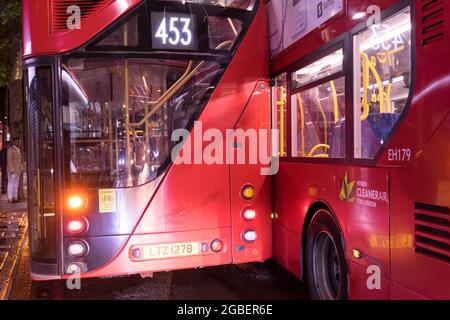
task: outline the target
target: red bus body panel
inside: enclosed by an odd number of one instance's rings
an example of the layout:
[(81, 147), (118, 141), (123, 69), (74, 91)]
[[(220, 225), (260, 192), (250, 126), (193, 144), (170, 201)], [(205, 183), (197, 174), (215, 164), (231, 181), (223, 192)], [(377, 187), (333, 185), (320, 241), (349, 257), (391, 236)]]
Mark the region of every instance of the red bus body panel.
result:
[[(143, 1), (141, 0), (123, 0), (117, 1), (103, 0), (105, 6), (96, 11), (93, 11), (86, 19), (82, 19), (81, 28), (62, 32), (57, 31), (52, 29), (53, 19), (53, 10), (52, 6), (57, 0), (22, 0), (22, 8), (23, 20), (29, 22), (23, 25), (23, 53), (24, 57), (47, 55), (53, 55), (70, 51), (81, 46), (107, 27), (114, 21)], [(77, 4), (76, 0), (66, 5)]]
[[(230, 165), (231, 191), (231, 216), (233, 228), (233, 247), (240, 246), (246, 246), (246, 250), (239, 250), (233, 251), (233, 263), (244, 263), (254, 261), (264, 261), (272, 257), (272, 230), (270, 226), (272, 225), (271, 217), (272, 211), (272, 176), (263, 175), (261, 171), (263, 167), (261, 164), (256, 164), (240, 165)], [(250, 130), (257, 128), (265, 133), (269, 133), (271, 126), (271, 120), (270, 109), (265, 106), (270, 100), (270, 91), (269, 83), (260, 82), (257, 86), (251, 99), (244, 113), (235, 129)], [(240, 194), (242, 187), (250, 184), (255, 188), (256, 192), (255, 198), (250, 202), (245, 200)], [(251, 244), (245, 244), (242, 240), (242, 232), (249, 229), (256, 230), (258, 235), (255, 242)], [(255, 210), (257, 217), (254, 221), (249, 222), (243, 218), (242, 213), (247, 207)], [(260, 142), (265, 138), (270, 151), (270, 135), (259, 136)], [(249, 147), (247, 144), (247, 159), (250, 158), (249, 151)], [(246, 145), (246, 141), (237, 141), (238, 144)]]
[[(415, 231), (415, 213), (423, 212), (414, 209), (414, 201), (425, 203), (435, 203), (445, 207), (450, 207), (450, 147), (449, 143), (450, 131), (450, 115), (447, 111), (447, 116), (423, 149), (423, 155), (410, 166), (403, 169), (395, 169), (391, 171), (391, 190), (395, 194), (391, 206), (391, 235), (394, 239), (405, 237), (402, 235), (413, 235)], [(409, 291), (415, 291), (427, 297), (435, 299), (450, 299), (450, 291), (448, 285), (450, 281), (450, 265), (436, 259), (415, 253), (411, 246), (398, 245), (391, 248), (392, 262), (392, 277), (394, 281), (393, 298), (405, 298)], [(450, 232), (450, 227), (447, 227), (447, 232)]]
[[(153, 272), (213, 266), (226, 264), (264, 261), (270, 258), (272, 254), (271, 200), (272, 178), (259, 175), (260, 165), (196, 164), (181, 164), (170, 166), (144, 210), (132, 234), (115, 258), (101, 268), (82, 274), (82, 278)], [(194, 141), (197, 134), (201, 134), (209, 129), (219, 130), (225, 138), (227, 130), (233, 129), (264, 128), (270, 130), (270, 100), (268, 43), (267, 20), (265, 5), (261, 3), (251, 25), (199, 119), (200, 127), (197, 122), (189, 137)], [(196, 242), (209, 244), (215, 239), (221, 239), (225, 246), (220, 253), (207, 252), (194, 256), (169, 259), (142, 261), (134, 261), (131, 252), (133, 246), (172, 243)], [(54, 53), (72, 49), (93, 36), (93, 31), (80, 37), (78, 33), (70, 33), (66, 36), (76, 38), (65, 47), (33, 47), (32, 54), (43, 54), (48, 50)], [(256, 189), (255, 199), (249, 202), (239, 199), (242, 186), (251, 183)], [(259, 214), (253, 222), (245, 221), (240, 214), (247, 205), (251, 205)], [(243, 243), (242, 232), (248, 229), (254, 229), (258, 234), (257, 240), (251, 244)], [(124, 11), (105, 12), (105, 26)], [(69, 275), (51, 277), (32, 275), (33, 280), (46, 280), (68, 278)], [(139, 1), (128, 1), (129, 8)], [(97, 32), (101, 30), (103, 24), (99, 22)], [(53, 40), (53, 46), (58, 46), (57, 41)], [(190, 147), (186, 143), (182, 149)], [(203, 147), (209, 145), (203, 141)]]
[[(415, 12), (413, 24), (416, 31), (414, 88), (412, 102), (388, 146), (375, 166), (355, 165), (311, 164), (282, 159), (280, 170), (274, 181), (274, 209), (278, 218), (274, 224), (274, 256), (277, 261), (297, 276), (303, 278), (303, 245), (311, 214), (310, 209), (316, 202), (326, 205), (332, 213), (341, 230), (349, 271), (349, 295), (353, 299), (450, 299), (450, 267), (449, 263), (432, 257), (416, 253), (415, 202), (450, 208), (450, 147), (448, 141), (450, 134), (449, 97), (450, 61), (446, 58), (450, 52), (448, 26), (443, 36), (429, 45), (423, 45), (423, 1), (414, 1), (412, 8)], [(329, 23), (314, 31), (274, 58), (272, 65), (272, 74), (278, 74), (291, 64), (318, 49), (341, 34), (348, 31), (357, 24), (351, 17), (357, 12), (365, 11), (371, 4), (379, 5), (381, 9), (386, 9), (398, 1), (347, 1), (346, 13), (333, 19)], [(339, 193), (346, 174), (351, 181), (367, 183), (365, 188), (386, 192), (388, 196), (386, 201), (374, 201), (363, 206), (340, 200)], [(367, 269), (371, 265), (381, 266), (381, 290), (369, 290), (366, 284), (368, 278)], [(400, 149), (411, 148), (413, 157), (409, 162), (389, 161), (389, 149)], [(450, 1), (440, 2), (444, 9), (440, 19), (450, 21)], [(363, 259), (356, 259), (352, 253), (353, 248), (364, 252)], [(449, 255), (448, 249), (441, 249), (443, 254)]]

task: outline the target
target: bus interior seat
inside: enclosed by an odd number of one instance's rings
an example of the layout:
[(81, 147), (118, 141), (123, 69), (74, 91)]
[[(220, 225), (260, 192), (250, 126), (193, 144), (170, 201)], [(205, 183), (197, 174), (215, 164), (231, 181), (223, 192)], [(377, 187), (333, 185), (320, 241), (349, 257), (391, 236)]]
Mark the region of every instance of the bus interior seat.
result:
[[(362, 158), (366, 159), (370, 159), (374, 157), (378, 151), (381, 144), (384, 144), (384, 142), (389, 135), (396, 122), (398, 121), (400, 114), (396, 113), (378, 113), (374, 114), (369, 114), (368, 119), (361, 124), (362, 140)], [(341, 119), (336, 125), (332, 136), (330, 148), (330, 158), (345, 158), (345, 146), (341, 141), (345, 141), (346, 123), (346, 119)]]
[(361, 144), (362, 146), (362, 158), (367, 159), (373, 159), (376, 155), (380, 148), (380, 145), (383, 145), (386, 139), (389, 135), (392, 129), (399, 118), (400, 114), (394, 113), (374, 113), (369, 115), (367, 121), (363, 121), (361, 126), (362, 138)]

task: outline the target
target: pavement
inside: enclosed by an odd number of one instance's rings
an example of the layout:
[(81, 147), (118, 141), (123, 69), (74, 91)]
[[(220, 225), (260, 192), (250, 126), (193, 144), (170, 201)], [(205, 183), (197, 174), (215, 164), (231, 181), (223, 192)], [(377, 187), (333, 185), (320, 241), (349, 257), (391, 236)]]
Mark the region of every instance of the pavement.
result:
[(19, 203), (13, 204), (8, 203), (6, 195), (2, 194), (0, 196), (0, 300), (4, 300), (8, 298), (13, 281), (15, 275), (20, 261), (24, 246), (26, 242), (28, 224), (26, 215), (27, 205), (25, 201)]

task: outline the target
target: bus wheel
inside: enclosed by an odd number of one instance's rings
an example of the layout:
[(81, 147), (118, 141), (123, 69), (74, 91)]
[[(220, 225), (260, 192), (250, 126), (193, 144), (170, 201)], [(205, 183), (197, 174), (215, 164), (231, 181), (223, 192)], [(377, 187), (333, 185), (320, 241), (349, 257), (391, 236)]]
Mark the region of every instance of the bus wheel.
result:
[(348, 274), (345, 256), (339, 230), (331, 216), (326, 210), (320, 210), (314, 216), (309, 227), (307, 235), (306, 255), (307, 263), (307, 281), (311, 298), (315, 300), (344, 300), (348, 298)]

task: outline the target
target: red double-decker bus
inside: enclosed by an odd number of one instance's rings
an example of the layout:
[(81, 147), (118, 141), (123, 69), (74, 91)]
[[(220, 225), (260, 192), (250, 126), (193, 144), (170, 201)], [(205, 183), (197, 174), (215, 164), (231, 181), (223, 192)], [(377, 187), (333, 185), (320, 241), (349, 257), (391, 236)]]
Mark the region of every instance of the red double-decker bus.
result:
[[(24, 0), (23, 5), (23, 36), (25, 87), (28, 122), (28, 164), (31, 274), (33, 280), (63, 279), (80, 272), (82, 277), (94, 277), (134, 274), (265, 260), (272, 255), (271, 220), (271, 179), (259, 174), (260, 164), (234, 165), (225, 161), (206, 165), (184, 163), (173, 165), (172, 152), (179, 144), (171, 139), (176, 130), (185, 129), (193, 136), (201, 132), (193, 122), (199, 121), (203, 130), (213, 129), (225, 135), (228, 129), (270, 128), (270, 97), (266, 10), (263, 0), (170, 0), (165, 1), (147, 0)], [(246, 141), (236, 141), (226, 149), (235, 152)], [(178, 156), (191, 151), (185, 144)]]
[[(311, 296), (317, 299), (449, 299), (450, 265), (450, 110), (448, 102), (450, 81), (449, 40), (450, 2), (429, 0), (415, 1), (272, 1), (272, 23), (271, 37), (279, 37), (272, 45), (273, 104), (274, 123), (280, 130), (280, 170), (274, 181), (274, 257), (281, 265), (308, 282)], [(317, 25), (306, 25), (305, 21), (318, 21)]]

